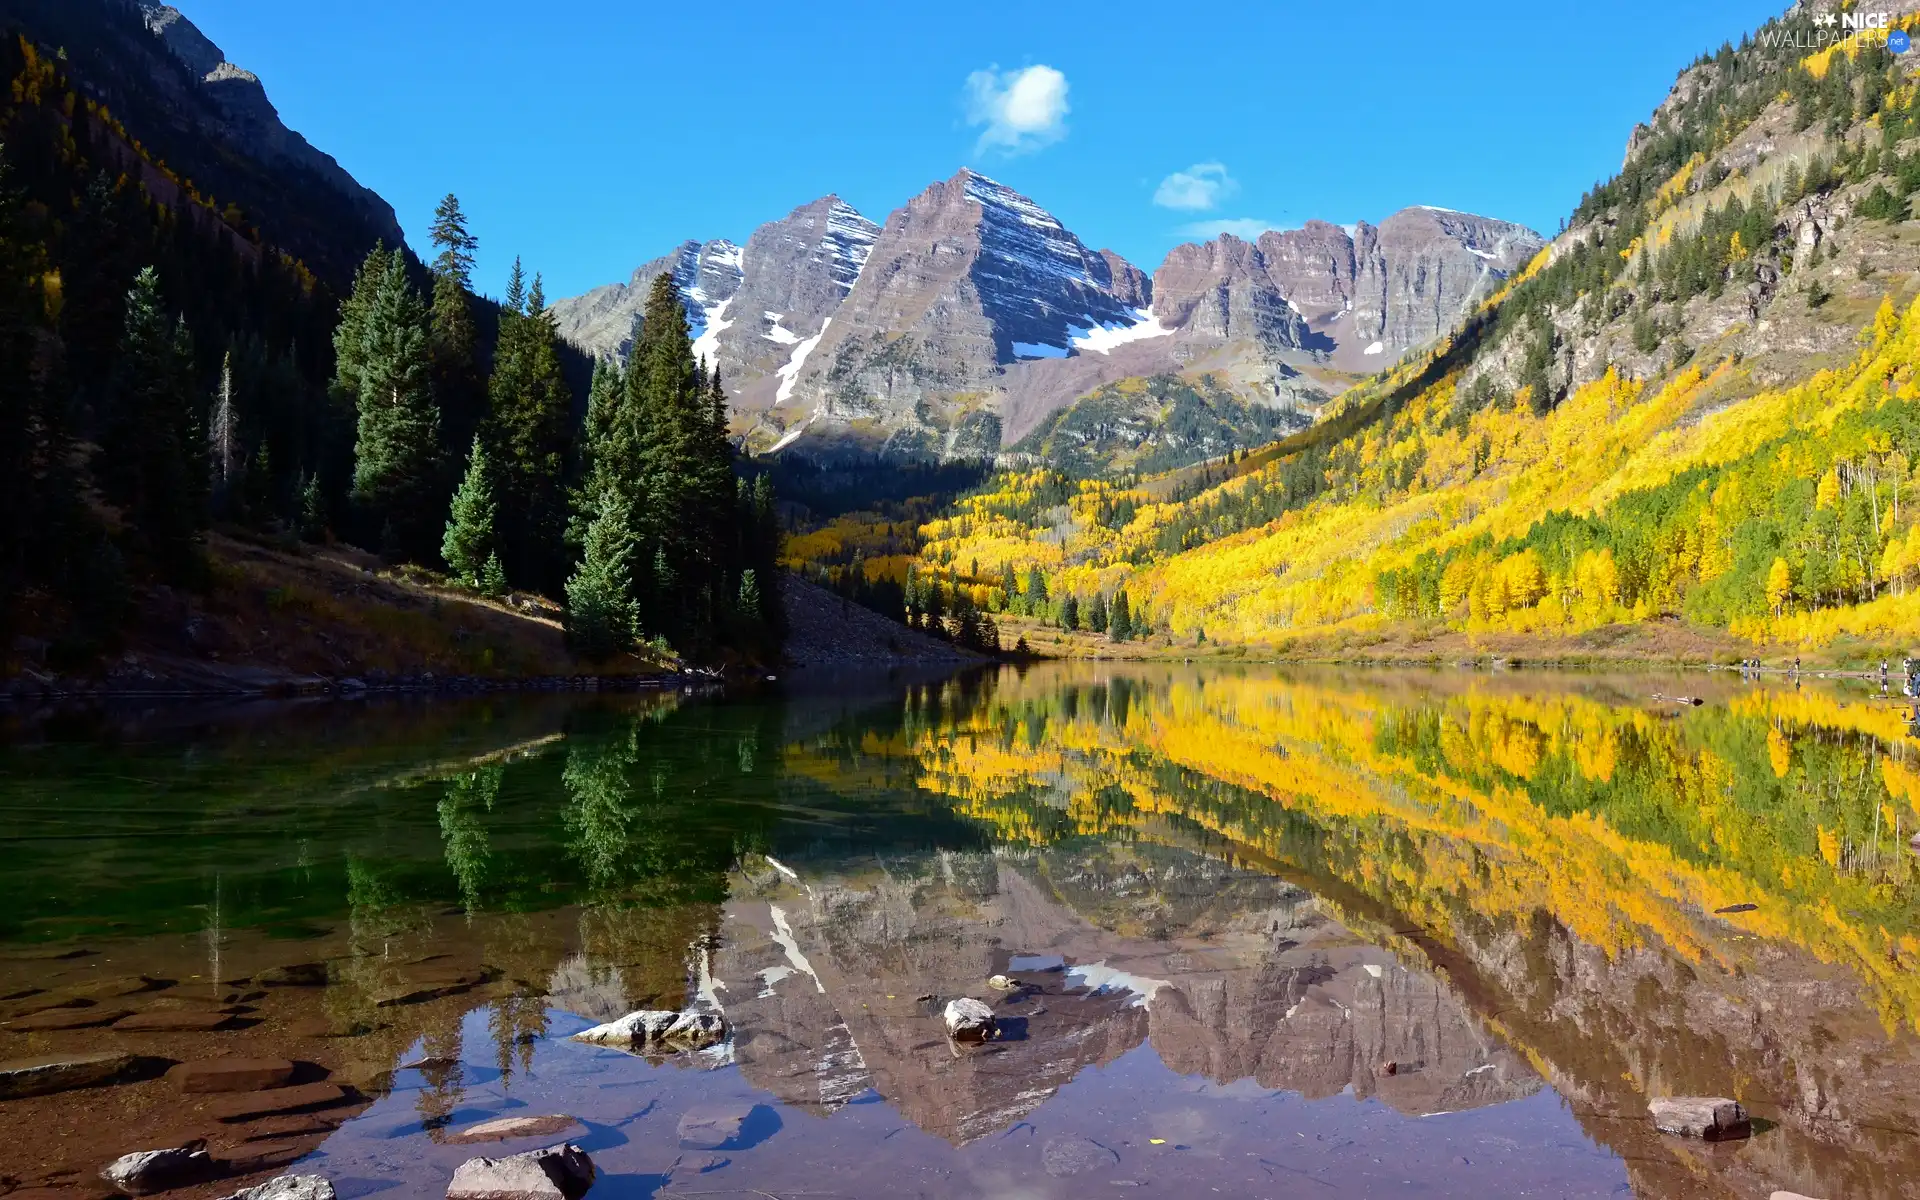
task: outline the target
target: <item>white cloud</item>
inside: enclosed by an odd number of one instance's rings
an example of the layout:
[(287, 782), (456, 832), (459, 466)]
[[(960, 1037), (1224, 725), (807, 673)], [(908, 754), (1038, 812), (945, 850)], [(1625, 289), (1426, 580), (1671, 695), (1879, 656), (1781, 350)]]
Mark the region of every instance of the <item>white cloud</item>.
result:
[(1153, 204), (1166, 208), (1191, 211), (1209, 211), (1238, 192), (1238, 182), (1231, 177), (1225, 165), (1219, 162), (1204, 162), (1172, 173), (1160, 182), (1153, 197)]
[(970, 74), (966, 82), (967, 124), (984, 127), (976, 147), (976, 154), (995, 148), (1010, 153), (1030, 152), (1059, 140), (1066, 132), (1068, 82), (1063, 73), (1047, 65), (1036, 65), (1002, 73), (996, 65)]
[(1179, 231), (1183, 236), (1202, 239), (1213, 239), (1222, 234), (1231, 234), (1244, 240), (1255, 241), (1263, 232), (1281, 228), (1280, 223), (1258, 218), (1220, 218), (1195, 222), (1182, 226)]

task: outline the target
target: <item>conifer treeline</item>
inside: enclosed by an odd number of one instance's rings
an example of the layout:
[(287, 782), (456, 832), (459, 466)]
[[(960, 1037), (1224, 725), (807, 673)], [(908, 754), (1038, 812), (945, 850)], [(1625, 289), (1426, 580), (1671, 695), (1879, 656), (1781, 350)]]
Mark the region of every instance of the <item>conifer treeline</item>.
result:
[(475, 242), (451, 195), (436, 214), (432, 307), (415, 292), (399, 256), (377, 247), (362, 266), (336, 332), (336, 394), (358, 409), (353, 495), (355, 532), (395, 560), (445, 564), (456, 578), (485, 593), (517, 588), (567, 597), (570, 637), (582, 656), (599, 661), (643, 641), (658, 639), (691, 657), (708, 660), (729, 648), (759, 658), (777, 649), (781, 629), (772, 576), (779, 536), (770, 486), (763, 475), (750, 483), (736, 476), (720, 377), (694, 358), (683, 306), (670, 276), (657, 280), (626, 369), (607, 361), (596, 366), (583, 429), (576, 430), (559, 356), (559, 337), (537, 275), (529, 286), (517, 259), (510, 278), (482, 413), (472, 429), (465, 466), (443, 463), (438, 388), (459, 389), (479, 377), (464, 307)]
[[(648, 370), (600, 373), (618, 394), (583, 440), (563, 369), (563, 350), (537, 278), (524, 291), (519, 270), (491, 346), (492, 303), (471, 293), (474, 241), (452, 196), (436, 212), (430, 273), (403, 248), (375, 248), (343, 303), (299, 263), (259, 240), (230, 204), (221, 210), (151, 160), (114, 117), (76, 92), (57, 64), (24, 40), (2, 40), (0, 61), (12, 87), (0, 91), (0, 655), (12, 655), (22, 627), (48, 638), (31, 655), (74, 666), (115, 647), (142, 581), (198, 587), (209, 582), (202, 535), (214, 521), (313, 540), (338, 533), (402, 560), (449, 567), (478, 589), (499, 593), (511, 586), (559, 597), (586, 581), (583, 650), (596, 655), (656, 637), (699, 659), (731, 650), (762, 658), (779, 641), (772, 573), (776, 535), (769, 488), (736, 484), (719, 383), (695, 365), (672, 289), (646, 340)], [(587, 536), (609, 501), (626, 515)]]

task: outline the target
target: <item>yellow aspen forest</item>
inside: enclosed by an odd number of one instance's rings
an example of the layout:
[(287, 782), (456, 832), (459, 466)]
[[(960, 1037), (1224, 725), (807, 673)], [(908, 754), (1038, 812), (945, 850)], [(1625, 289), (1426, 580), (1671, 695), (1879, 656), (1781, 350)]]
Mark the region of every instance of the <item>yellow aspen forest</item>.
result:
[[(1397, 412), (1336, 440), (1324, 438), (1154, 480), (1062, 482), (1045, 471), (1007, 474), (923, 529), (922, 568), (976, 588), (987, 607), (1016, 608), (1036, 567), (1053, 602), (1125, 590), (1147, 623), (1177, 643), (1275, 644), (1317, 630), (1372, 631), (1393, 624), (1469, 633), (1575, 634), (1601, 626), (1673, 616), (1759, 644), (1822, 645), (1844, 636), (1888, 644), (1920, 633), (1920, 302), (1900, 309), (1887, 297), (1860, 334), (1856, 355), (1795, 385), (1754, 391), (1733, 359), (1688, 367), (1655, 386), (1609, 370), (1539, 417), (1524, 390), (1504, 404), (1484, 404), (1449, 372), (1411, 394)], [(1392, 402), (1391, 377), (1348, 408)], [(1210, 469), (1230, 477), (1181, 496), (1182, 485)]]

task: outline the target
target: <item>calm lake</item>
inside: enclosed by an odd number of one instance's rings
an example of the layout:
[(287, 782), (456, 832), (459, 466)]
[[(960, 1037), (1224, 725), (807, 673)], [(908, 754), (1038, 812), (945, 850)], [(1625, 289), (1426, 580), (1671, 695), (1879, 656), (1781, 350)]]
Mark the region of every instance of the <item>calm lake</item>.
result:
[[(1767, 1198), (1777, 1188), (1827, 1200), (1920, 1195), (1920, 731), (1907, 703), (1864, 684), (1688, 675), (1321, 671), (1138, 664), (1053, 664), (924, 682), (779, 683), (753, 695), (534, 696), (151, 709), (13, 724), (0, 763), (0, 1058), (132, 1054), (119, 1082), (0, 1100), (0, 1192), (80, 1198), (104, 1195), (97, 1171), (117, 1155), (203, 1138), (228, 1177), (169, 1195), (212, 1198), (285, 1169), (328, 1176), (342, 1196), (440, 1197), (459, 1162), (571, 1139), (595, 1161), (594, 1197), (1603, 1196)], [(648, 1058), (567, 1038), (636, 1009), (717, 1006), (732, 1030), (720, 1046)], [(1751, 1139), (1707, 1145), (1654, 1132), (1648, 1097), (1736, 1096), (1756, 1118)], [(235, 1056), (290, 1061), (293, 1073), (200, 1093), (169, 1066)], [(1003, 1036), (981, 1047), (949, 1043), (941, 1007), (965, 995), (993, 1004)], [(461, 1130), (499, 1116), (570, 1116), (562, 1135), (461, 1145)]]

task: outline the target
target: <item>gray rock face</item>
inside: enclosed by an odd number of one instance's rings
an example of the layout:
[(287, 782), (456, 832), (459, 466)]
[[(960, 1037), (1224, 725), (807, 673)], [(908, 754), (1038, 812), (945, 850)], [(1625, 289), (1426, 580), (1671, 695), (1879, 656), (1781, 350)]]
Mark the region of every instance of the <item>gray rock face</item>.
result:
[(1751, 1130), (1750, 1119), (1744, 1107), (1734, 1100), (1721, 1097), (1674, 1097), (1653, 1099), (1649, 1104), (1649, 1111), (1658, 1129), (1663, 1132), (1708, 1140), (1725, 1140), (1749, 1137)]
[(447, 1191), (448, 1200), (578, 1200), (593, 1184), (596, 1170), (587, 1154), (576, 1145), (564, 1144), (501, 1158), (473, 1158), (457, 1167)]
[(562, 336), (592, 353), (625, 357), (654, 278), (667, 271), (674, 275), (700, 352), (720, 363), (728, 379), (737, 386), (774, 373), (792, 359), (795, 347), (817, 334), (854, 285), (880, 228), (831, 194), (757, 228), (743, 248), (725, 240), (685, 242), (674, 251), (637, 268), (626, 283), (606, 285), (552, 305)]
[(137, 1152), (122, 1156), (103, 1169), (100, 1175), (118, 1190), (131, 1195), (143, 1195), (197, 1183), (214, 1175), (215, 1163), (198, 1143), (181, 1147)]
[(285, 168), (310, 172), (330, 188), (347, 198), (392, 246), (405, 242), (390, 204), (354, 179), (334, 158), (311, 145), (303, 136), (285, 126), (258, 76), (228, 61), (223, 51), (176, 8), (149, 0), (138, 0), (147, 28), (184, 67), (225, 117), (221, 127), (205, 131), (244, 152)]
[(1329, 360), (1346, 371), (1371, 370), (1447, 330), (1543, 244), (1537, 235), (1516, 225), (1438, 209), (1407, 209), (1374, 226), (1311, 222), (1303, 229), (1175, 247), (1152, 277), (1110, 250), (1093, 251), (1035, 201), (972, 170), (926, 188), (878, 228), (833, 196), (824, 197), (756, 230), (743, 250), (727, 242), (691, 243), (639, 269), (627, 283), (603, 287), (554, 305), (563, 335), (591, 351), (622, 354), (652, 278), (673, 271), (687, 305), (698, 352), (719, 365), (753, 449), (782, 449), (805, 434), (805, 453), (832, 455), (836, 443), (861, 452), (935, 458), (996, 454), (1094, 390), (1127, 377), (1223, 370), (1250, 399), (1275, 407), (1316, 406), (1327, 394), (1301, 373)]
[(1164, 323), (1193, 336), (1222, 340), (1250, 339), (1267, 351), (1302, 348), (1308, 333), (1306, 322), (1273, 281), (1264, 253), (1256, 246), (1227, 233), (1211, 243), (1181, 245), (1170, 252), (1154, 279), (1155, 315)]

